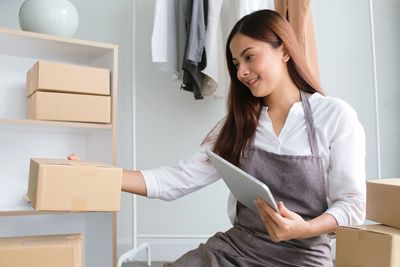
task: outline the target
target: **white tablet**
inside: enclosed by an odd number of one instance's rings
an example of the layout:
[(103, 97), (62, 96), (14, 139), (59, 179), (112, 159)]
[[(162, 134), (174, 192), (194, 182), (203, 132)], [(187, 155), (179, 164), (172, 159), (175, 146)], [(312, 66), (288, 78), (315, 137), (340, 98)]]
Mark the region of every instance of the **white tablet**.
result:
[(214, 166), (222, 177), (222, 178), (236, 199), (249, 208), (258, 213), (258, 210), (256, 206), (253, 201), (257, 198), (261, 198), (265, 200), (275, 211), (279, 212), (275, 201), (267, 185), (263, 183), (249, 174), (227, 161), (218, 155), (211, 151), (207, 151), (206, 153)]

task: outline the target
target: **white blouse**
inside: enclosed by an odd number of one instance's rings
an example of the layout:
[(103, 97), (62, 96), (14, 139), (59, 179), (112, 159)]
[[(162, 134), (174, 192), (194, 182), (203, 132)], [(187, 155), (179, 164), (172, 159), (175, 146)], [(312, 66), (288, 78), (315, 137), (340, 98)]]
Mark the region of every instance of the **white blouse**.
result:
[[(315, 93), (309, 97), (311, 107), (313, 115), (320, 155), (323, 159), (326, 182), (326, 191), (328, 206), (326, 213), (331, 214), (336, 220), (339, 225), (353, 225), (362, 224), (365, 218), (366, 188), (365, 159), (365, 133), (353, 108), (345, 102), (336, 98)], [(173, 200), (199, 189), (214, 182), (220, 178), (216, 170), (208, 159), (205, 151), (212, 148), (212, 144), (203, 144), (192, 156), (179, 162), (175, 167), (160, 167), (155, 169), (142, 171), (147, 188), (148, 197), (169, 200)], [(267, 107), (263, 108), (255, 136), (254, 145), (260, 149), (277, 154), (296, 155), (307, 155), (311, 154), (303, 108), (301, 102), (296, 102), (291, 108), (280, 134), (276, 136), (267, 112)], [(236, 206), (236, 201), (231, 199), (228, 203), (228, 214), (231, 220), (234, 221)]]

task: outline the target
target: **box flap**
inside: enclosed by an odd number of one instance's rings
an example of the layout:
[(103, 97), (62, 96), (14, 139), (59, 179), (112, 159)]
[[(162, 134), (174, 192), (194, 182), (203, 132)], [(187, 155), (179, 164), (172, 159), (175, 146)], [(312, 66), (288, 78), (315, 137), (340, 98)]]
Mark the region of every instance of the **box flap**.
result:
[(376, 184), (380, 184), (394, 186), (399, 186), (400, 188), (400, 178), (391, 178), (389, 179), (382, 179), (372, 180), (368, 180), (367, 183)]
[(113, 168), (117, 168), (114, 166), (102, 163), (90, 162), (78, 160), (59, 159), (51, 158), (33, 158), (31, 159), (39, 164), (54, 165), (59, 165), (78, 166), (91, 166), (96, 167)]
[(15, 248), (34, 247), (53, 246), (57, 245), (78, 244), (82, 243), (83, 236), (80, 234), (66, 234), (64, 235), (52, 235), (32, 236), (12, 237), (0, 238), (0, 249), (5, 248)]
[(371, 232), (381, 234), (389, 235), (393, 236), (400, 237), (400, 229), (395, 228), (381, 224), (369, 224), (367, 225), (362, 225), (346, 226), (342, 226), (340, 227), (346, 228), (357, 229)]

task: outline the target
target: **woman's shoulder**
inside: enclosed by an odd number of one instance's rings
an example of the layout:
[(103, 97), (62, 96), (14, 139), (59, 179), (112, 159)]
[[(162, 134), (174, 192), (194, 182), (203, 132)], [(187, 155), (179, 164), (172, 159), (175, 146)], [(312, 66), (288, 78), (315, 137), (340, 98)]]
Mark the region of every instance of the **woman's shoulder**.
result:
[(313, 112), (331, 117), (342, 116), (348, 117), (348, 116), (357, 118), (357, 114), (355, 110), (349, 103), (342, 99), (336, 97), (323, 95), (319, 93), (315, 93), (310, 96), (310, 103), (312, 107)]

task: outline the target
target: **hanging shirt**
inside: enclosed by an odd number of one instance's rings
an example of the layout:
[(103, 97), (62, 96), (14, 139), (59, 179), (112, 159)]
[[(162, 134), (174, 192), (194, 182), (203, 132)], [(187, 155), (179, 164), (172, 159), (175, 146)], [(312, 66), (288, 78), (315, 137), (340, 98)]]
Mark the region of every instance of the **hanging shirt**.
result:
[(225, 97), (228, 89), (228, 74), (226, 66), (225, 53), (225, 48), (221, 26), (221, 8), (224, 0), (215, 0), (209, 1), (208, 10), (208, 14), (206, 34), (206, 38), (205, 49), (207, 57), (207, 66), (201, 71), (204, 75), (201, 87), (201, 95), (206, 96)]
[(176, 1), (168, 0), (156, 0), (155, 5), (153, 28), (151, 42), (152, 60), (161, 71), (171, 73), (173, 78), (178, 78), (180, 75), (180, 70), (178, 52), (177, 29), (177, 23), (176, 25), (177, 18), (176, 5), (177, 5)]
[(183, 2), (183, 9), (186, 27), (186, 43), (182, 65), (183, 73), (183, 80), (182, 89), (193, 92), (195, 99), (202, 99), (203, 97), (201, 93), (202, 77), (201, 69), (202, 71), (207, 63), (207, 57), (205, 52), (206, 32), (206, 20), (208, 8), (207, 9), (208, 0), (187, 0)]
[(275, 5), (273, 0), (231, 0), (226, 2), (226, 6), (223, 7), (223, 13), (222, 17), (224, 21), (223, 22), (224, 28), (223, 26), (223, 31), (226, 38), (224, 39), (226, 40), (230, 32), (235, 24), (239, 20), (244, 16), (249, 14), (255, 11), (263, 9), (269, 9), (274, 10)]
[[(331, 214), (336, 220), (339, 225), (354, 225), (361, 224), (365, 217), (366, 180), (365, 167), (365, 135), (363, 127), (359, 122), (356, 112), (345, 102), (336, 98), (325, 96), (315, 93), (309, 98), (314, 119), (320, 155), (323, 159), (324, 164), (326, 191), (328, 206), (326, 213)], [(173, 200), (202, 188), (216, 181), (220, 178), (218, 173), (208, 159), (205, 151), (212, 148), (212, 144), (204, 144), (190, 157), (181, 161), (174, 167), (160, 167), (155, 169), (142, 171), (145, 179), (148, 197), (169, 200)], [(275, 134), (267, 112), (267, 107), (263, 107), (255, 135), (254, 146), (262, 150), (278, 154), (295, 155), (311, 155), (305, 118), (301, 102), (297, 102), (290, 108), (285, 124), (278, 138)], [(236, 201), (228, 201), (228, 211), (231, 221), (234, 221)]]

